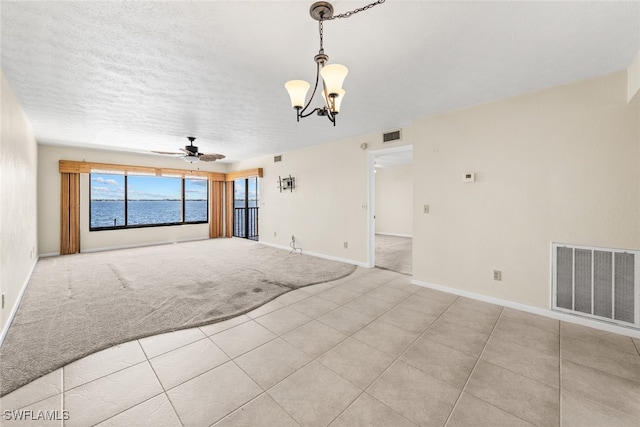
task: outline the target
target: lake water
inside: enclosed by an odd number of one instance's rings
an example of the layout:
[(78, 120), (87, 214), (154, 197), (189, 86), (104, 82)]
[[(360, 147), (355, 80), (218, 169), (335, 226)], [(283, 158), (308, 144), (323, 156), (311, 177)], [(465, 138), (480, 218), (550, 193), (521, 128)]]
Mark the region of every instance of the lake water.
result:
[[(128, 225), (181, 223), (181, 201), (177, 200), (128, 200)], [(124, 200), (91, 200), (91, 228), (125, 226), (124, 215)], [(207, 200), (186, 200), (185, 205), (185, 222), (207, 221)]]

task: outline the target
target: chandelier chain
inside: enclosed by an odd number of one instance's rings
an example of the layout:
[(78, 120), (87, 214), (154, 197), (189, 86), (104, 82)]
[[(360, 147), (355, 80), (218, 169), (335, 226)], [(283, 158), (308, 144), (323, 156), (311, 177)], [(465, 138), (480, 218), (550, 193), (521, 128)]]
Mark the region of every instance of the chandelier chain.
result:
[(324, 20), (331, 20), (339, 18), (348, 18), (352, 16), (352, 15), (360, 12), (365, 11), (377, 5), (381, 4), (385, 2), (385, 0), (378, 0), (375, 2), (367, 5), (360, 8), (355, 9), (352, 11), (350, 11), (327, 18)]
[(323, 51), (323, 20), (324, 20), (322, 15), (321, 13), (321, 18), (319, 21), (319, 27), (320, 45), (320, 50)]

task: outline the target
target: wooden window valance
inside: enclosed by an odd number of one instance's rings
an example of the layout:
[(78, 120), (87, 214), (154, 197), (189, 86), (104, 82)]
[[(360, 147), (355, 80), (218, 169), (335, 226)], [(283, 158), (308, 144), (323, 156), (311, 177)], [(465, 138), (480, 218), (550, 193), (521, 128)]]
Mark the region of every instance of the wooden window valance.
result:
[(211, 181), (233, 181), (236, 179), (252, 177), (263, 177), (263, 168), (257, 168), (231, 172), (226, 174), (221, 172), (199, 171), (169, 168), (160, 168), (144, 166), (138, 166), (79, 161), (59, 160), (59, 171), (62, 173), (91, 173), (108, 172), (115, 173), (119, 172), (124, 173), (161, 176), (186, 177), (200, 177), (207, 178)]

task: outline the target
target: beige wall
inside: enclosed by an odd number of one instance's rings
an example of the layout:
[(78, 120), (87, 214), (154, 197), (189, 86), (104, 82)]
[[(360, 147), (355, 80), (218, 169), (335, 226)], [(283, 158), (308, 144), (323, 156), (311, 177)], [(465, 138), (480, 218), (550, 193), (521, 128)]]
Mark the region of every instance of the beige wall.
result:
[[(431, 214), (414, 213), (414, 279), (544, 308), (550, 308), (550, 243), (554, 242), (620, 248), (640, 248), (640, 102), (627, 103), (627, 72), (621, 72), (591, 80), (419, 120), (414, 125), (414, 202), (416, 207), (429, 203)], [(476, 172), (476, 183), (462, 183), (464, 172)], [(502, 270), (503, 282), (492, 281), (493, 269)]]
[(375, 175), (375, 233), (391, 234), (395, 235), (412, 236), (413, 232), (413, 186), (412, 165), (404, 165), (387, 168), (378, 168)]
[[(39, 189), (38, 196), (40, 208), (38, 216), (39, 231), (38, 236), (40, 253), (46, 255), (59, 255), (60, 223), (60, 177), (58, 168), (59, 160), (70, 160), (172, 168), (188, 170), (189, 164), (177, 158), (140, 154), (55, 146), (40, 144), (38, 148), (39, 166)], [(89, 231), (89, 181), (88, 174), (81, 174), (81, 251), (85, 252), (106, 249), (182, 241), (208, 238), (208, 225), (204, 224), (119, 230)], [(195, 163), (196, 170), (226, 172), (227, 165), (220, 163)]]
[(627, 71), (627, 88), (628, 86), (627, 94), (627, 98), (630, 102), (640, 91), (640, 51), (635, 58), (635, 59)]
[[(260, 181), (260, 241), (269, 244), (288, 247), (293, 234), (296, 238), (296, 244), (306, 251), (363, 265), (368, 262), (369, 208), (369, 164), (368, 151), (381, 148), (381, 132), (356, 138), (333, 142), (284, 153), (281, 162), (274, 163), (272, 155), (232, 164), (233, 171), (262, 166), (265, 175)], [(285, 177), (290, 175), (296, 179), (296, 189), (292, 192), (280, 192), (277, 183), (279, 176)], [(403, 141), (395, 144), (385, 144), (385, 147), (410, 144), (411, 131), (407, 129), (403, 134)], [(360, 148), (361, 143), (368, 143), (367, 151)], [(343, 248), (346, 241), (348, 248)]]
[(3, 72), (1, 72), (1, 101), (0, 170), (0, 233), (1, 237), (0, 252), (0, 289), (5, 298), (5, 306), (0, 315), (0, 330), (3, 330), (23, 288), (36, 262), (38, 248), (37, 235), (37, 145), (28, 121)]

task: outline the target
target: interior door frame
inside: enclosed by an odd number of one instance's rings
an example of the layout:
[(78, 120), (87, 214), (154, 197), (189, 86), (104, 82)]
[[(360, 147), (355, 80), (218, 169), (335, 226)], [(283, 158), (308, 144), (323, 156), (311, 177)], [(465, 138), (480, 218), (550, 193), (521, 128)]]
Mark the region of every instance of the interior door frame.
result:
[(378, 156), (408, 151), (413, 151), (413, 145), (411, 144), (373, 150), (368, 151), (368, 207), (368, 241), (367, 248), (368, 246), (367, 268), (375, 268), (375, 198), (376, 191), (375, 184), (375, 161)]

